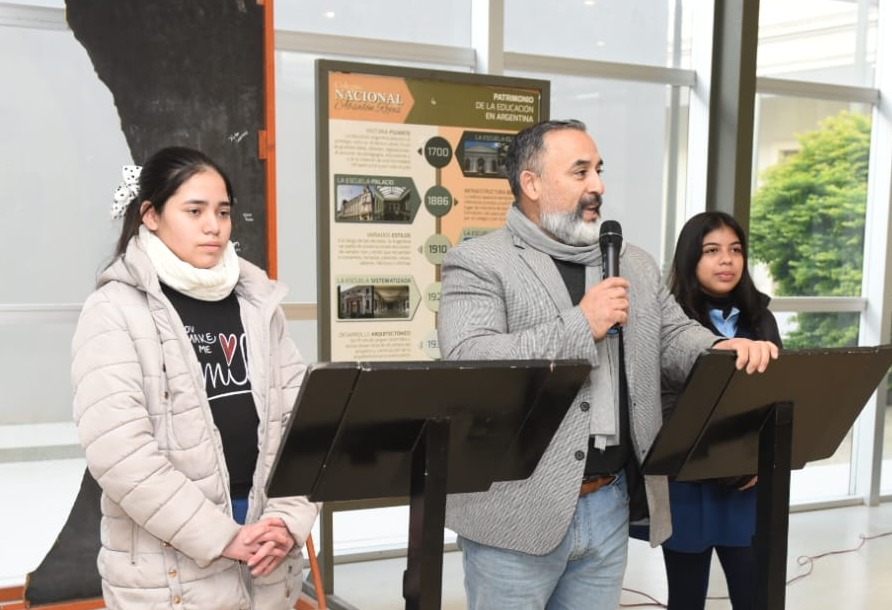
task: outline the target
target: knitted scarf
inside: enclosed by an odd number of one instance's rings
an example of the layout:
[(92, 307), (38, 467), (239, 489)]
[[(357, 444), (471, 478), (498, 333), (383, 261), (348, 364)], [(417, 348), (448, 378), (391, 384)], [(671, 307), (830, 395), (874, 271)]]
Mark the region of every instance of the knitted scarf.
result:
[(197, 268), (179, 258), (152, 232), (144, 225), (140, 225), (138, 239), (146, 252), (161, 282), (186, 295), (202, 301), (220, 301), (230, 294), (238, 281), (240, 272), (239, 262), (232, 241), (228, 242), (220, 262), (212, 268), (208, 269)]
[[(589, 375), (590, 387), (590, 435), (595, 436), (594, 445), (599, 449), (619, 444), (619, 334), (608, 334), (604, 339), (595, 342), (597, 358)], [(600, 282), (602, 277), (600, 248), (598, 243), (586, 246), (573, 246), (557, 241), (545, 233), (524, 215), (517, 205), (513, 205), (508, 212), (507, 228), (531, 247), (555, 259), (585, 265), (586, 290)], [(625, 251), (624, 243), (619, 254)]]

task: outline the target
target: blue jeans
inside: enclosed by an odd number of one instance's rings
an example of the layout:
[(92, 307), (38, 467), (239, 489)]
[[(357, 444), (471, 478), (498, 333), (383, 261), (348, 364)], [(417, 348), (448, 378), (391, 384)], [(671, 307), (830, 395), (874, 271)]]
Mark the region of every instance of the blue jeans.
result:
[(239, 498), (237, 499), (231, 499), (233, 512), (233, 518), (238, 524), (244, 525), (246, 521), (248, 506), (248, 498)]
[(625, 477), (621, 474), (614, 483), (579, 499), (575, 513), (565, 536), (556, 549), (547, 555), (539, 556), (488, 546), (459, 537), (458, 544), (462, 551), (468, 610), (616, 610), (619, 605), (628, 552), (628, 498)]

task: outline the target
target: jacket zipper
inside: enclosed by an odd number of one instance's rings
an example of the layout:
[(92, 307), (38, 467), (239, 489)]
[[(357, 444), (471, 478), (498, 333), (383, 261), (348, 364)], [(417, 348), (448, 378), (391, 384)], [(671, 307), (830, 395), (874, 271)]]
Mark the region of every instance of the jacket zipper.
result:
[(131, 541), (130, 562), (133, 566), (137, 565), (138, 551), (138, 528), (137, 524), (133, 521), (131, 521)]

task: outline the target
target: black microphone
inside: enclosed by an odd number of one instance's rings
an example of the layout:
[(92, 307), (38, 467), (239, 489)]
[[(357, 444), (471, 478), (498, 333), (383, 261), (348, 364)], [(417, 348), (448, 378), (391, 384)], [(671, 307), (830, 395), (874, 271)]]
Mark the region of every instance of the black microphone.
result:
[(603, 221), (600, 231), (599, 241), (602, 257), (603, 278), (615, 277), (619, 276), (619, 255), (623, 240), (621, 225), (617, 221), (611, 220)]
[[(602, 223), (600, 231), (599, 241), (602, 257), (602, 262), (603, 278), (615, 277), (619, 277), (619, 257), (623, 239), (621, 226), (617, 221), (611, 220), (607, 220)], [(618, 333), (620, 328), (619, 324), (616, 324), (608, 330), (608, 335), (614, 335)]]

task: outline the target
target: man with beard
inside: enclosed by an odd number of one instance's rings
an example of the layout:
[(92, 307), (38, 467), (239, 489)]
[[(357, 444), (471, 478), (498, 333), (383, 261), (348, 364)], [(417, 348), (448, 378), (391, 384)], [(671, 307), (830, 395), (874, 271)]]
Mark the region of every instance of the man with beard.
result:
[(496, 483), (487, 492), (451, 495), (448, 499), (446, 525), (459, 535), (458, 544), (462, 551), (469, 610), (617, 609), (626, 562), (629, 522), (649, 519), (652, 545), (657, 545), (671, 533), (666, 477), (641, 476), (640, 465), (661, 425), (660, 375), (683, 381), (701, 351), (711, 347), (737, 351), (737, 367), (762, 372), (778, 351), (772, 343), (739, 339), (717, 341), (714, 335), (687, 317), (661, 283), (658, 267), (647, 252), (625, 243), (619, 256), (621, 276), (602, 280), (599, 229), (604, 185), (600, 177), (604, 162), (583, 123), (571, 120), (542, 122), (519, 133), (507, 151), (507, 174), (515, 199), (505, 227), (452, 248), (443, 263), (439, 329), (440, 348), (445, 359), (584, 359), (592, 363), (591, 371), (532, 476), (525, 480)]

